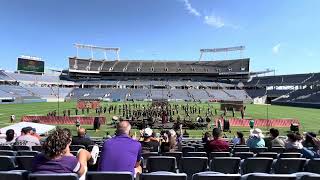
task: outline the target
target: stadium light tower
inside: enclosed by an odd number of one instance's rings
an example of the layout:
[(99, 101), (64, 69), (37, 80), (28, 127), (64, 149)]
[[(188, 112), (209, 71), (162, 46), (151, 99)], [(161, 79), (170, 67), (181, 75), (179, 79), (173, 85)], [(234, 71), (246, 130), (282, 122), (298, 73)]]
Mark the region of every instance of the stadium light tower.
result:
[(227, 53), (231, 51), (240, 51), (240, 56), (242, 56), (242, 51), (245, 50), (245, 46), (235, 46), (235, 47), (219, 48), (204, 49), (200, 49), (200, 56), (199, 61), (201, 61), (204, 53), (211, 53), (215, 54), (213, 53), (225, 52)]
[(79, 49), (89, 49), (91, 53), (91, 59), (94, 59), (93, 52), (96, 51), (103, 51), (105, 60), (107, 59), (107, 52), (108, 52), (112, 51), (116, 53), (116, 59), (119, 60), (120, 60), (119, 53), (120, 52), (120, 48), (116, 47), (103, 47), (91, 45), (87, 45), (75, 43), (74, 46), (76, 47), (77, 51), (77, 57), (79, 57)]

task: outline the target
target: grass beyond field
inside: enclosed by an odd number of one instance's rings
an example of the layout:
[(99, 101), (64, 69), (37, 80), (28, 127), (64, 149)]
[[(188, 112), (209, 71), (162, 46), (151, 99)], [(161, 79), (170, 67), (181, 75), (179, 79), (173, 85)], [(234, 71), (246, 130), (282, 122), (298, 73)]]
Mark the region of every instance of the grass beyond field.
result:
[[(291, 118), (298, 119), (303, 127), (300, 128), (301, 132), (306, 131), (313, 131), (317, 133), (320, 129), (320, 109), (304, 108), (291, 107), (270, 105), (259, 105), (247, 104), (246, 117), (255, 118), (273, 119), (274, 118)], [(20, 121), (21, 117), (24, 115), (46, 115), (49, 111), (58, 110), (58, 103), (51, 103), (48, 102), (44, 103), (16, 104), (0, 104), (0, 127), (2, 127), (10, 125), (10, 115), (13, 114), (16, 116), (16, 121)], [(106, 132), (114, 133), (114, 128), (108, 125), (104, 125), (99, 132), (89, 131), (87, 132), (92, 136), (105, 136)], [(59, 103), (60, 109), (60, 113), (61, 115), (64, 109), (71, 109), (71, 114), (75, 116), (75, 110), (76, 102), (65, 102)], [(213, 108), (219, 109), (220, 104), (214, 103), (200, 103), (192, 102), (188, 105), (196, 105), (202, 109)], [(190, 136), (197, 137), (201, 136), (205, 130), (188, 130)], [(248, 132), (248, 128), (233, 127), (230, 129), (234, 132), (238, 130)], [(108, 122), (115, 114), (106, 112), (106, 114), (101, 114), (106, 116)], [(119, 105), (124, 104), (119, 102), (113, 102), (109, 103), (103, 103), (103, 105)], [(67, 127), (71, 129), (75, 133), (75, 125), (60, 125), (63, 127)], [(284, 136), (288, 128), (283, 128), (279, 130)], [(95, 111), (91, 109), (89, 115), (95, 116)], [(173, 103), (174, 104), (188, 104), (183, 102)], [(240, 113), (236, 113), (236, 117), (240, 117)], [(92, 126), (84, 126), (87, 128), (92, 128)], [(265, 127), (264, 130), (268, 130), (268, 127)], [(231, 116), (231, 112), (229, 112), (228, 116)], [(146, 104), (145, 102), (141, 102), (141, 104)], [(196, 118), (195, 114), (193, 118)], [(221, 114), (222, 112), (217, 113)], [(79, 113), (81, 114), (81, 110)]]

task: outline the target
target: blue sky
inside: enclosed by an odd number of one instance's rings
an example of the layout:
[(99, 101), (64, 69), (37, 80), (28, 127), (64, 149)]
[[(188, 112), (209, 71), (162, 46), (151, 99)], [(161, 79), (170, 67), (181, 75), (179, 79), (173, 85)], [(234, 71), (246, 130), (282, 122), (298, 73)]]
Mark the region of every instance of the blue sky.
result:
[[(276, 70), (276, 74), (319, 72), (320, 42), (320, 10), (320, 1), (316, 0), (302, 1), (298, 0), (172, 0), (46, 0), (0, 0), (0, 69), (15, 70), (17, 57), (21, 55), (29, 55), (41, 57), (46, 61), (46, 67), (53, 68), (66, 68), (68, 64), (67, 57), (73, 56), (77, 53), (72, 43), (92, 44), (102, 46), (121, 47), (120, 58), (125, 59), (195, 60), (199, 58), (199, 48), (211, 48), (226, 47), (242, 45), (247, 46), (241, 57), (251, 57), (251, 71), (259, 71), (268, 68)], [(206, 55), (204, 59), (209, 60), (240, 57), (239, 53), (232, 52), (228, 54)], [(80, 54), (84, 57), (90, 57), (90, 52), (82, 50)], [(99, 57), (103, 54), (96, 53), (95, 57)]]

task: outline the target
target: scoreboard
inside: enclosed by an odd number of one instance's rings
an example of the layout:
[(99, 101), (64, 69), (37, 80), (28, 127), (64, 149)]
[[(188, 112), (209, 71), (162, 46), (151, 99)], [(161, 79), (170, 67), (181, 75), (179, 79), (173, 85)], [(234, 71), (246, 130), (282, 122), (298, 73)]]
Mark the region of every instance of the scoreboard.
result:
[(18, 71), (29, 72), (40, 73), (44, 73), (44, 61), (39, 60), (34, 58), (20, 57), (18, 59), (17, 69)]

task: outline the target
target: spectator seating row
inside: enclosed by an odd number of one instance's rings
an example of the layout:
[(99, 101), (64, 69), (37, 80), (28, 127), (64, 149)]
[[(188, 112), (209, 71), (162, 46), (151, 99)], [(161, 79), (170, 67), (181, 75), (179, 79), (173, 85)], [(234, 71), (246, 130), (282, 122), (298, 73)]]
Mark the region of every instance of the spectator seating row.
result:
[[(280, 174), (253, 173), (242, 176), (238, 174), (225, 174), (209, 171), (211, 172), (206, 172), (196, 173), (189, 177), (184, 173), (157, 172), (149, 173), (144, 173), (139, 176), (139, 180), (164, 180), (162, 179), (171, 180), (185, 180), (189, 179), (196, 180), (266, 180), (270, 179), (281, 180), (315, 180), (320, 178), (320, 174), (308, 173)], [(79, 176), (73, 173), (41, 174), (36, 174), (30, 173), (30, 174), (26, 171), (11, 171), (7, 172), (0, 172), (0, 180), (8, 180), (6, 179), (14, 180), (55, 180), (78, 180)], [(134, 179), (133, 175), (129, 172), (89, 172), (85, 175), (87, 180), (132, 180)]]

